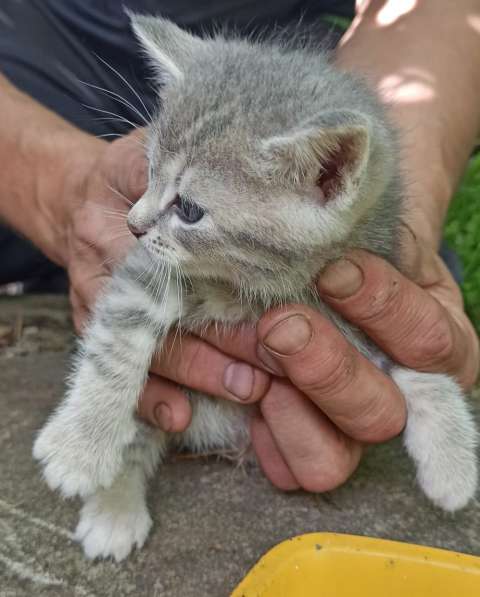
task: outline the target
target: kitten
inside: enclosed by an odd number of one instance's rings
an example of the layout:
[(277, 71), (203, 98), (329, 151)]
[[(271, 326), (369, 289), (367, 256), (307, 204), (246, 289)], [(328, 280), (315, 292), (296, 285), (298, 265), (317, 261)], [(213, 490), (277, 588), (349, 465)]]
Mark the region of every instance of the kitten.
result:
[(395, 365), (358, 331), (325, 306), (314, 292), (312, 282), (323, 266), (352, 248), (365, 248), (397, 264), (402, 194), (395, 137), (376, 101), (358, 80), (333, 68), (319, 48), (282, 41), (250, 41), (219, 36), (202, 41), (164, 19), (132, 15), (134, 30), (160, 76), (160, 110), (149, 128), (148, 157), (150, 168), (148, 190), (129, 212), (128, 222), (139, 238), (137, 246), (117, 270), (97, 306), (81, 344), (66, 397), (39, 434), (34, 446), (34, 457), (42, 462), (47, 483), (67, 497), (81, 495), (85, 500), (76, 534), (88, 557), (125, 558), (134, 546), (142, 547), (152, 524), (145, 501), (146, 481), (170, 448), (197, 450), (243, 450), (248, 443), (249, 408), (195, 393), (192, 424), (183, 434), (168, 434), (148, 427), (136, 419), (136, 403), (147, 378), (150, 361), (172, 326), (196, 332), (210, 321), (232, 324), (256, 321), (265, 310), (280, 303), (301, 302), (314, 306), (332, 320), (359, 351), (387, 370), (406, 398), (409, 419), (404, 433), (405, 447), (417, 466), (419, 484), (432, 501), (450, 512), (467, 504), (477, 485), (476, 431), (458, 384), (446, 375), (421, 373)]

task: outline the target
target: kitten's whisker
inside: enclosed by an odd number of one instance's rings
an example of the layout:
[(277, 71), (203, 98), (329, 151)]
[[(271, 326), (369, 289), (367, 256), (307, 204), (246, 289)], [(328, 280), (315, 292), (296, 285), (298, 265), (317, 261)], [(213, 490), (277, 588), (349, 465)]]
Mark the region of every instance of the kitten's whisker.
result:
[(134, 111), (148, 127), (149, 122), (145, 116), (133, 104), (119, 94), (110, 90), (81, 80), (79, 82), (91, 88), (102, 92), (110, 97), (115, 101)]
[(126, 222), (127, 218), (127, 217), (125, 214), (115, 213), (104, 211), (102, 212), (106, 215), (105, 216), (111, 219), (118, 220), (125, 222)]
[(108, 213), (118, 215), (120, 215), (127, 219), (128, 215), (128, 211), (125, 210), (122, 205), (122, 209), (116, 208), (104, 208), (102, 209), (103, 213)]
[[(176, 287), (177, 299), (177, 303), (179, 306), (179, 318), (177, 323), (175, 326), (175, 331), (171, 345), (169, 353), (169, 358), (171, 356), (178, 336), (180, 339), (180, 351), (182, 350), (181, 343), (181, 332), (180, 334), (181, 326), (181, 316), (182, 310), (180, 294), (180, 286), (178, 282), (178, 276), (176, 276), (177, 280)], [(177, 266), (178, 265), (174, 264), (175, 269), (177, 270)]]
[(110, 137), (114, 137), (118, 138), (123, 137), (126, 135), (119, 133), (103, 133), (105, 134), (96, 135), (96, 136), (97, 139), (101, 139)]
[(123, 122), (131, 127), (136, 130), (140, 127), (127, 118), (115, 113), (84, 104), (82, 104), (85, 108), (102, 113), (109, 114), (113, 117), (101, 117), (93, 119), (94, 121), (103, 122)]
[(93, 53), (96, 57), (100, 61), (123, 81), (132, 92), (139, 101), (141, 105), (145, 111), (145, 113), (150, 121), (154, 120), (153, 119), (152, 115), (146, 106), (144, 102), (138, 92), (134, 88), (128, 80), (116, 69), (105, 60), (98, 55), (99, 54)]
[(129, 199), (121, 192), (119, 190), (108, 184), (107, 188), (123, 200), (130, 207), (134, 205), (134, 202), (133, 202)]
[(111, 214), (104, 215), (106, 219), (109, 223), (108, 230), (111, 231), (122, 231), (127, 234), (131, 234), (126, 224), (125, 219)]
[(106, 265), (111, 265), (112, 263), (116, 263), (116, 258), (112, 257), (107, 257), (107, 258), (103, 260), (100, 264), (101, 268), (102, 267)]
[(131, 234), (127, 230), (121, 234), (114, 236), (110, 238), (106, 238), (105, 241), (108, 243), (110, 243), (116, 240), (118, 240), (122, 238), (130, 239), (131, 238)]
[[(101, 139), (110, 137), (121, 138), (125, 137), (127, 135), (124, 133), (103, 133), (105, 134), (96, 135), (96, 138)], [(147, 148), (146, 144), (140, 141), (139, 139), (135, 138), (130, 138), (130, 141), (134, 142), (140, 147), (145, 150), (147, 149)]]

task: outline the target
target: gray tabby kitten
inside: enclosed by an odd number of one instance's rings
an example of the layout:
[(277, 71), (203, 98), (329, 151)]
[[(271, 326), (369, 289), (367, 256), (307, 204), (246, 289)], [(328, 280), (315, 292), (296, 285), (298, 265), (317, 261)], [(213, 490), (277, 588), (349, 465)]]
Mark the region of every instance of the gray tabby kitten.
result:
[(152, 524), (145, 501), (146, 481), (170, 447), (194, 450), (243, 450), (248, 441), (249, 408), (196, 394), (192, 423), (186, 432), (174, 435), (151, 429), (136, 419), (136, 404), (146, 380), (151, 359), (172, 327), (197, 332), (209, 321), (231, 324), (254, 322), (270, 306), (298, 301), (314, 306), (331, 319), (358, 350), (389, 373), (408, 401), (408, 421), (404, 434), (405, 447), (417, 466), (419, 484), (432, 501), (450, 512), (464, 506), (474, 494), (477, 483), (476, 432), (459, 385), (446, 375), (421, 373), (395, 365), (354, 328), (328, 309), (314, 292), (313, 280), (324, 265), (354, 247), (367, 249), (396, 263), (402, 194), (398, 174), (398, 157), (394, 136), (373, 96), (356, 80), (333, 69), (319, 49), (278, 41), (256, 42), (219, 36), (202, 41), (163, 19), (133, 16), (133, 28), (161, 77), (160, 109), (149, 130), (148, 155), (150, 170), (148, 190), (129, 212), (128, 222), (140, 237), (136, 247), (116, 273), (96, 306), (71, 377), (67, 395), (37, 437), (33, 455), (42, 463), (47, 484), (67, 497), (79, 495), (85, 500), (76, 534), (88, 557), (125, 558), (134, 546), (142, 547)]

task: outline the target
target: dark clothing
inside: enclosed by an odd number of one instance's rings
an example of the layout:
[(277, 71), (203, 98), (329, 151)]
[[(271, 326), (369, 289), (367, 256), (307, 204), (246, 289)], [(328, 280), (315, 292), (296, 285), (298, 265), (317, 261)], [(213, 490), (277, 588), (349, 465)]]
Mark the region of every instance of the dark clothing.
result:
[[(37, 0), (2, 0), (0, 7), (0, 68), (13, 84), (81, 129), (96, 135), (124, 134), (133, 127), (126, 121), (142, 125), (138, 112), (115, 101), (106, 93), (91, 85), (119, 94), (136, 107), (140, 103), (125, 81), (129, 82), (150, 110), (155, 102), (154, 92), (149, 80), (152, 76), (131, 30), (124, 6), (136, 12), (162, 15), (200, 35), (220, 24), (248, 34), (256, 30), (267, 30), (301, 21), (306, 24), (318, 23), (319, 35), (331, 34), (335, 38), (333, 27), (319, 21), (322, 14), (353, 16), (354, 1), (324, 0), (215, 0)], [(59, 268), (51, 263), (28, 242), (0, 224), (0, 285), (15, 281), (27, 281), (27, 287), (45, 290), (66, 287), (66, 278), (59, 274)], [(115, 113), (119, 118), (98, 110)]]
[[(317, 22), (323, 13), (335, 9), (335, 14), (348, 14), (353, 8), (353, 2), (281, 0), (157, 0), (45, 0), (3, 0), (0, 6), (0, 68), (15, 85), (77, 126), (96, 135), (114, 132), (127, 132), (130, 127), (126, 123), (98, 121), (98, 114), (86, 105), (114, 112), (138, 124), (138, 114), (84, 83), (91, 84), (120, 94), (135, 105), (139, 102), (130, 88), (112, 69), (129, 81), (149, 108), (153, 104), (155, 97), (149, 80), (152, 76), (132, 32), (123, 6), (138, 12), (164, 15), (199, 35), (219, 24), (247, 33), (301, 21), (307, 23)], [(324, 35), (332, 26), (324, 25), (318, 33)]]

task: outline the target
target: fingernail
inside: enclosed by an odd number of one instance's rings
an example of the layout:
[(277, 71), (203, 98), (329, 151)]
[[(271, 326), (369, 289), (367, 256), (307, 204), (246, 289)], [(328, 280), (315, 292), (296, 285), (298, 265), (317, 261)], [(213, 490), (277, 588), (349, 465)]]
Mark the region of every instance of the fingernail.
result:
[(334, 298), (346, 298), (356, 293), (360, 288), (363, 282), (363, 273), (357, 265), (348, 259), (342, 259), (329, 265), (320, 277), (318, 282), (319, 290), (325, 294)]
[(251, 366), (245, 363), (233, 362), (226, 367), (224, 374), (223, 383), (228, 392), (229, 392), (242, 401), (246, 400), (251, 396), (254, 383), (254, 372)]
[(257, 347), (257, 356), (267, 370), (274, 374), (278, 376), (284, 376), (284, 373), (275, 358), (266, 349), (263, 345), (259, 344)]
[(296, 354), (306, 347), (310, 341), (313, 333), (311, 325), (308, 319), (303, 314), (295, 314), (289, 316), (275, 324), (264, 339), (263, 344), (267, 350), (272, 351), (281, 356), (286, 356)]
[(166, 432), (170, 431), (172, 427), (172, 413), (170, 407), (164, 403), (159, 403), (155, 408), (153, 412), (153, 416), (155, 421), (159, 428)]

